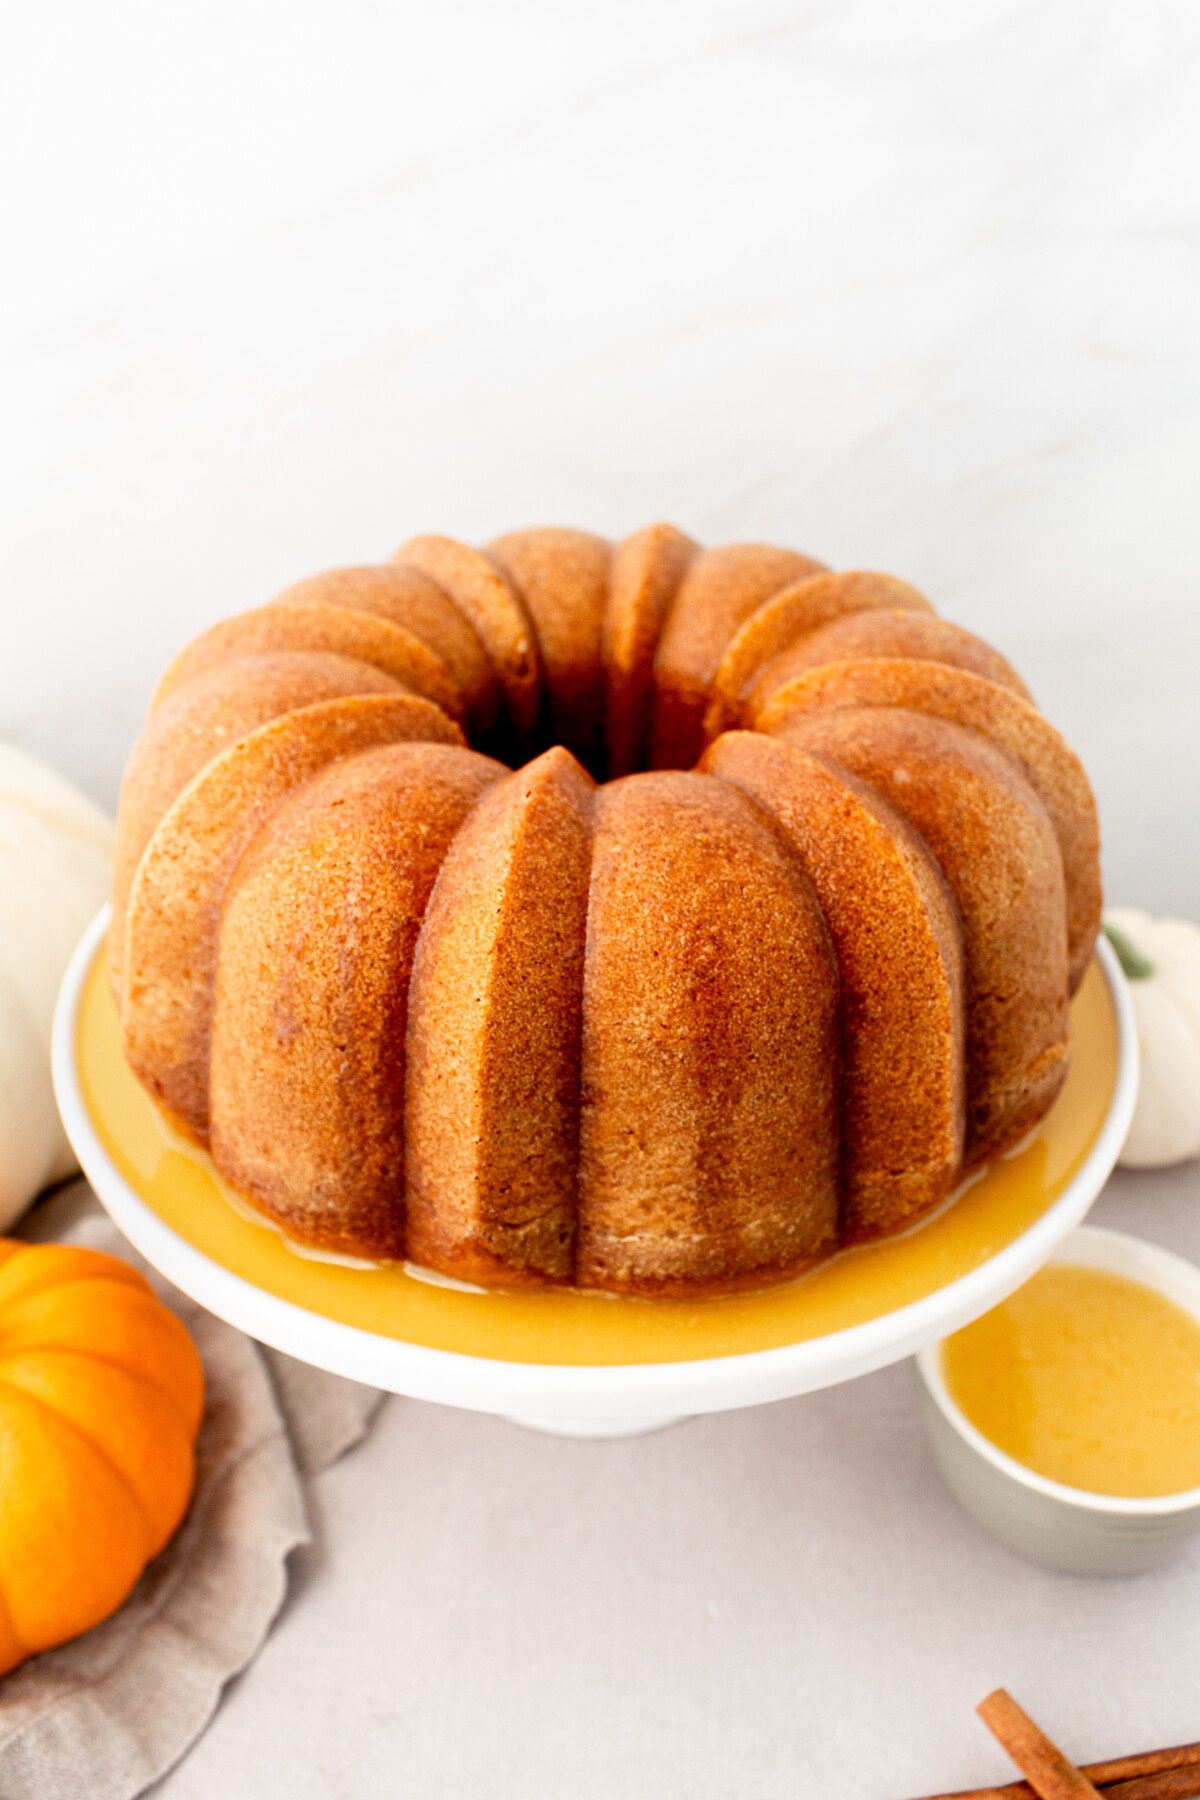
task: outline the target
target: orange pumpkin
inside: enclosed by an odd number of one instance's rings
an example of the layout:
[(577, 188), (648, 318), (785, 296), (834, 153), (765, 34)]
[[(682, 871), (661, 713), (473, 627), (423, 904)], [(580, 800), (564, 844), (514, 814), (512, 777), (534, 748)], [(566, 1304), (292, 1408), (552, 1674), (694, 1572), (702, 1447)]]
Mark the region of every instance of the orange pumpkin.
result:
[(61, 1245), (31, 1245), (0, 1238), (0, 1674), (32, 1654), (68, 1639), (110, 1615), (128, 1595), (146, 1564), (167, 1543), (186, 1511), (194, 1479), (194, 1444), (203, 1408), (203, 1377), (199, 1358), (183, 1323), (158, 1301), (146, 1280), (126, 1263), (97, 1251)]

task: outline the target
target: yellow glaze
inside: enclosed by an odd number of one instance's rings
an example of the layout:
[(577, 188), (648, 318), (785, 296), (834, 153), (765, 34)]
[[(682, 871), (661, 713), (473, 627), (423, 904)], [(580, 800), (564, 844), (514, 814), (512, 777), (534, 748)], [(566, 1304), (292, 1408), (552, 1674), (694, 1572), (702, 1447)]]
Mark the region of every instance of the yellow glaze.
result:
[(942, 1365), (950, 1392), (970, 1423), (1007, 1454), (1048, 1479), (1093, 1492), (1121, 1496), (1161, 1496), (1200, 1487), (1200, 1322), (1144, 1283), (1099, 1269), (1057, 1264), (1044, 1268), (1006, 1302), (945, 1342)]
[(415, 1344), (496, 1359), (541, 1364), (610, 1365), (685, 1361), (764, 1350), (811, 1339), (882, 1316), (943, 1287), (981, 1265), (1021, 1235), (1061, 1194), (1084, 1162), (1108, 1111), (1117, 1072), (1117, 1030), (1107, 986), (1094, 963), (1072, 1006), (1072, 1065), (1066, 1085), (1052, 1110), (1026, 1142), (975, 1178), (939, 1212), (902, 1236), (842, 1253), (800, 1281), (765, 1293), (688, 1302), (597, 1297), (570, 1292), (474, 1293), (433, 1285), (398, 1268), (345, 1267), (300, 1256), (272, 1226), (251, 1219), (228, 1202), (206, 1156), (180, 1144), (125, 1064), (103, 956), (88, 973), (78, 1020), (78, 1063), (85, 1103), (110, 1158), (143, 1201), (183, 1239), (222, 1266), (269, 1293), (337, 1321)]

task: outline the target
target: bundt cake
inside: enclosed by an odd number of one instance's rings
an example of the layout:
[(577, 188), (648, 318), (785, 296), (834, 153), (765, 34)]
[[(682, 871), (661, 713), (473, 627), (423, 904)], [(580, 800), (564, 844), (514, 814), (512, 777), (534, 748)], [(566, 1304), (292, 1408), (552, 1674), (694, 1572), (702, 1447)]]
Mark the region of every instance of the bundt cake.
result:
[(171, 1121), (210, 1156), (229, 1185), (300, 1244), (360, 1258), (399, 1259), (489, 1287), (567, 1285), (641, 1295), (705, 1295), (776, 1284), (837, 1249), (902, 1229), (941, 1203), (967, 1172), (1020, 1141), (1053, 1102), (1068, 1068), (1068, 1000), (1092, 956), (1101, 902), (1096, 811), (1082, 767), (998, 652), (946, 621), (906, 582), (754, 543), (704, 550), (670, 525), (655, 525), (615, 545), (573, 529), (516, 531), (480, 549), (431, 535), (410, 540), (388, 564), (320, 575), (201, 635), (165, 672), (122, 784), (108, 957), (129, 1064)]

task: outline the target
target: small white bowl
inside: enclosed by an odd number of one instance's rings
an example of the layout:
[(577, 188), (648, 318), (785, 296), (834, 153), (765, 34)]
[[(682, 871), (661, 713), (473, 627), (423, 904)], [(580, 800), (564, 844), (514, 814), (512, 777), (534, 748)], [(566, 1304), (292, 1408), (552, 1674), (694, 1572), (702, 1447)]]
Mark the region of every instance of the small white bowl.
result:
[[(916, 1359), (919, 1405), (937, 1466), (959, 1502), (1004, 1543), (1035, 1561), (1068, 1573), (1106, 1575), (1137, 1573), (1158, 1566), (1173, 1556), (1200, 1527), (1200, 1488), (1154, 1497), (1107, 1496), (1062, 1484), (1039, 1475), (999, 1449), (968, 1420), (952, 1398), (943, 1376), (943, 1340), (922, 1349)], [(1130, 1234), (1081, 1226), (1064, 1237), (1048, 1261), (1094, 1268), (1128, 1277), (1160, 1292), (1200, 1322), (1200, 1267)]]

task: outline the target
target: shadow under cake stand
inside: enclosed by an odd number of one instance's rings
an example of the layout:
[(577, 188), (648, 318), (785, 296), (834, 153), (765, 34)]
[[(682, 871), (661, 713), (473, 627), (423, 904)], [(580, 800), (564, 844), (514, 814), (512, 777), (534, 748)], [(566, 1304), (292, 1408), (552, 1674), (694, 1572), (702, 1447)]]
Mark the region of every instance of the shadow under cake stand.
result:
[(266, 1344), (321, 1368), (407, 1396), (491, 1413), (572, 1438), (637, 1435), (693, 1415), (774, 1401), (838, 1383), (898, 1361), (977, 1318), (1026, 1281), (1085, 1214), (1109, 1175), (1130, 1123), (1137, 1087), (1137, 1033), (1121, 968), (1104, 939), (1072, 1007), (1072, 1068), (1059, 1100), (1028, 1139), (970, 1180), (938, 1213), (896, 1238), (843, 1253), (798, 1282), (761, 1294), (695, 1302), (633, 1300), (572, 1293), (484, 1293), (403, 1267), (382, 1268), (306, 1255), (227, 1192), (207, 1158), (174, 1135), (126, 1066), (103, 954), (106, 911), (88, 928), (64, 979), (54, 1026), (53, 1063), (57, 1100), (80, 1165), (114, 1221), (150, 1264), (201, 1305)]

